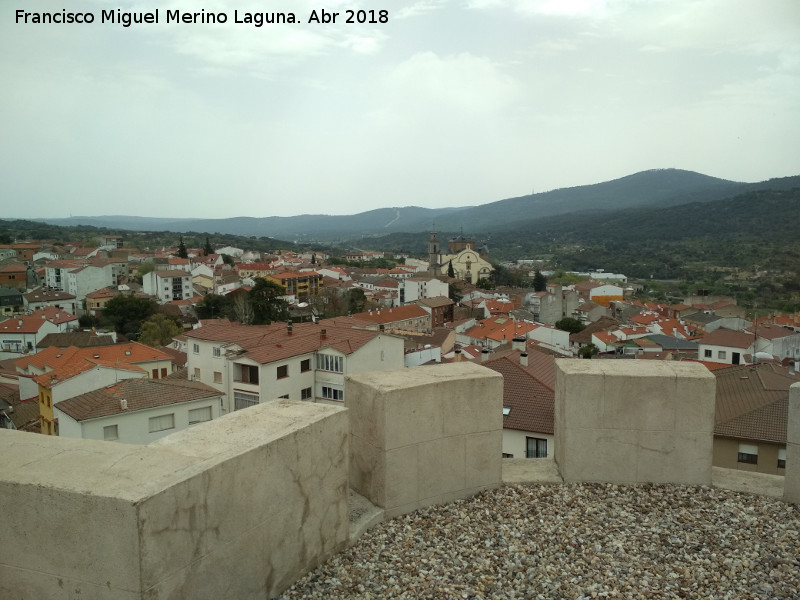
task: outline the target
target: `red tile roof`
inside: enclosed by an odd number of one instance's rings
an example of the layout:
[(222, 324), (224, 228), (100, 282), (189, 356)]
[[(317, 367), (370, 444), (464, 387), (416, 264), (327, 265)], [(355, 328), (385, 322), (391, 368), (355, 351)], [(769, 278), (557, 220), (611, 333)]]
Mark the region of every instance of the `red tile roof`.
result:
[[(55, 406), (60, 410), (78, 421), (110, 416), (118, 414), (222, 396), (222, 392), (202, 383), (177, 379), (128, 379), (114, 385), (102, 388), (59, 402)], [(124, 409), (122, 400), (128, 401)]]
[(429, 313), (422, 308), (414, 304), (401, 306), (392, 308), (369, 311), (354, 314), (353, 317), (374, 323), (384, 324), (407, 320), (412, 318), (427, 317)]
[(514, 337), (526, 337), (529, 332), (541, 326), (524, 321), (516, 322), (509, 318), (498, 316), (482, 320), (477, 325), (466, 332), (466, 335), (471, 338), (480, 340), (489, 339), (499, 342), (506, 341), (510, 342)]
[(535, 378), (526, 368), (519, 364), (519, 352), (515, 355), (509, 355), (488, 361), (483, 365), (503, 375), (503, 406), (510, 409), (509, 413), (503, 417), (503, 428), (548, 434), (554, 434), (554, 391)]
[(247, 357), (261, 364), (265, 364), (332, 347), (346, 355), (351, 354), (383, 333), (378, 331), (335, 326), (321, 323), (316, 324), (310, 323), (293, 324), (292, 335), (288, 334), (287, 325), (283, 323), (275, 323), (263, 326), (227, 325), (206, 325), (186, 333), (186, 338), (235, 344), (244, 350)]
[(697, 340), (699, 344), (740, 348), (745, 349), (749, 348), (754, 342), (754, 336), (743, 332), (731, 330), (723, 328), (718, 328), (699, 340)]
[(756, 365), (731, 367), (713, 372), (717, 379), (715, 430), (715, 434), (734, 438), (786, 444), (787, 436), (788, 404), (789, 388), (792, 384), (797, 383), (798, 379), (789, 375), (788, 369), (774, 363), (760, 363)]

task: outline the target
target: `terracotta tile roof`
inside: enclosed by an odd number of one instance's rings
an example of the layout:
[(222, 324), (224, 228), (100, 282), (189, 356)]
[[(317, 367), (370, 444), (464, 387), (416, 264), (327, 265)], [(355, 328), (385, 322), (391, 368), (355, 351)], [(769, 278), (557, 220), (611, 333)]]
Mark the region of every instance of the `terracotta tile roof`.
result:
[(23, 273), (27, 271), (27, 265), (20, 263), (12, 263), (6, 265), (0, 266), (0, 273)]
[(609, 345), (617, 343), (620, 341), (616, 336), (609, 332), (597, 332), (593, 334), (593, 337), (597, 339), (606, 345)]
[(492, 340), (501, 342), (505, 340), (509, 342), (516, 337), (526, 337), (527, 333), (541, 326), (526, 322), (516, 322), (508, 318), (497, 316), (482, 320), (477, 325), (466, 332), (466, 335), (474, 339), (483, 340), (488, 338)]
[(797, 377), (789, 375), (788, 369), (774, 363), (760, 363), (756, 365), (731, 367), (714, 371), (717, 380), (715, 430), (715, 434), (735, 438), (786, 444), (789, 386), (799, 381)]
[(43, 349), (51, 346), (55, 346), (61, 348), (66, 348), (71, 346), (78, 347), (89, 347), (110, 345), (115, 343), (112, 335), (97, 335), (96, 333), (87, 331), (80, 331), (78, 332), (52, 333), (47, 335), (37, 344), (38, 348)]
[[(146, 379), (128, 379), (113, 385), (79, 395), (57, 403), (56, 407), (76, 420), (80, 421), (146, 409), (222, 396), (222, 392), (200, 382), (184, 381), (177, 379)], [(122, 400), (127, 400), (127, 408), (122, 407)]]
[(401, 306), (392, 308), (369, 311), (354, 314), (353, 317), (374, 323), (384, 324), (407, 320), (412, 318), (427, 317), (429, 313), (422, 308), (414, 304)]
[(745, 349), (749, 348), (753, 343), (754, 339), (753, 335), (738, 331), (731, 330), (723, 328), (718, 328), (699, 340), (697, 340), (699, 344), (740, 348)]
[(449, 298), (444, 296), (439, 296), (435, 297), (427, 298), (422, 298), (416, 301), (418, 303), (432, 308), (436, 308), (445, 306), (454, 305), (454, 301)]
[(28, 303), (45, 302), (53, 301), (70, 300), (75, 299), (76, 296), (60, 290), (46, 290), (39, 288), (23, 295)]
[(141, 363), (164, 360), (171, 360), (171, 356), (154, 348), (135, 342), (83, 348), (72, 347), (64, 348), (53, 346), (44, 349), (36, 354), (15, 360), (16, 367), (27, 373), (32, 367), (36, 371), (43, 371), (49, 369), (48, 374), (58, 371), (55, 375), (60, 375), (62, 368), (64, 373), (69, 373), (75, 370), (82, 372), (87, 369), (86, 364), (91, 368), (97, 364), (101, 364), (114, 366), (127, 364), (134, 365)]
[(0, 333), (37, 333), (45, 322), (50, 322), (58, 325), (79, 320), (76, 316), (63, 310), (48, 306), (42, 309), (39, 309), (28, 315), (12, 317), (4, 321), (0, 322)]
[(182, 368), (186, 365), (187, 359), (187, 353), (171, 347), (167, 346), (159, 346), (158, 349), (166, 354), (170, 355), (172, 357), (172, 361), (175, 366)]
[(755, 327), (745, 330), (745, 332), (752, 335), (754, 333), (760, 338), (771, 340), (778, 339), (794, 335), (797, 335), (798, 332), (780, 325), (768, 324), (760, 324), (757, 328)]
[(612, 318), (603, 316), (595, 322), (589, 325), (580, 332), (572, 334), (569, 337), (571, 343), (576, 343), (587, 344), (591, 342), (591, 335), (598, 331), (606, 331), (614, 329), (619, 326), (619, 322)]
[(488, 361), (483, 365), (503, 375), (503, 406), (510, 409), (509, 413), (503, 416), (503, 428), (548, 434), (552, 435), (554, 431), (554, 392), (539, 381), (519, 364), (519, 354), (515, 358), (510, 355)]
[(642, 313), (631, 317), (630, 321), (641, 324), (645, 325), (649, 325), (661, 318), (662, 317), (658, 314), (650, 312)]
[(102, 288), (100, 289), (86, 294), (86, 298), (93, 299), (97, 299), (110, 298), (114, 297), (118, 291), (107, 288)]
[(331, 347), (347, 355), (351, 354), (376, 337), (384, 334), (378, 331), (336, 326), (322, 320), (319, 324), (307, 323), (294, 324), (289, 336), (286, 324), (282, 323), (260, 326), (230, 325), (207, 325), (186, 333), (187, 338), (235, 344), (242, 349), (247, 357), (259, 363), (264, 364)]

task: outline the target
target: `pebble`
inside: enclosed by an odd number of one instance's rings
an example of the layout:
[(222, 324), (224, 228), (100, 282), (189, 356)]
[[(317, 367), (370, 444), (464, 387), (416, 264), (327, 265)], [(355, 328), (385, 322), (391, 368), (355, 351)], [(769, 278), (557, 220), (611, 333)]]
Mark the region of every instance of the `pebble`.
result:
[(299, 580), (281, 596), (284, 600), (314, 598), (513, 599), (532, 598), (763, 599), (800, 599), (800, 512), (797, 507), (774, 499), (707, 487), (660, 485), (563, 484), (506, 486), (442, 506), (428, 507), (374, 526), (351, 547)]

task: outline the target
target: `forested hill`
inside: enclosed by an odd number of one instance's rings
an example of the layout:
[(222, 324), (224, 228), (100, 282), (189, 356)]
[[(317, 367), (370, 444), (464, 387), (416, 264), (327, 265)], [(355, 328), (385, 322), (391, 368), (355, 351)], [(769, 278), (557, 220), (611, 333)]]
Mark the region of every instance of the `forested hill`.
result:
[[(376, 209), (353, 215), (302, 215), (290, 217), (233, 217), (225, 219), (205, 219), (198, 215), (183, 219), (109, 216), (99, 217), (72, 217), (68, 219), (41, 219), (49, 223), (67, 226), (80, 225), (146, 231), (203, 231), (256, 236), (267, 236), (304, 242), (341, 240), (366, 235), (384, 235), (388, 233), (429, 231), (434, 226), (439, 229), (471, 233), (492, 233), (516, 226), (522, 221), (578, 212), (643, 207), (663, 207), (696, 202), (711, 202), (746, 192), (762, 189), (789, 189), (800, 186), (800, 176), (777, 179), (756, 183), (739, 183), (715, 178), (689, 171), (674, 169), (658, 169), (638, 173), (607, 182), (561, 189), (501, 200), (478, 206), (432, 209), (415, 206)], [(458, 198), (447, 200), (456, 205)], [(379, 193), (374, 204), (381, 203)], [(291, 199), (274, 199), (279, 202)]]
[[(711, 202), (692, 202), (677, 206), (577, 213), (524, 221), (517, 226), (493, 233), (480, 241), (487, 241), (492, 261), (553, 256), (563, 268), (581, 270), (600, 267), (632, 276), (664, 278), (697, 276), (697, 272), (718, 267), (752, 269), (756, 266), (800, 273), (800, 249), (797, 244), (800, 215), (800, 187), (791, 190), (759, 191)], [(365, 249), (405, 250), (424, 253), (427, 233), (399, 234), (361, 241)], [(441, 240), (457, 232), (442, 232)]]

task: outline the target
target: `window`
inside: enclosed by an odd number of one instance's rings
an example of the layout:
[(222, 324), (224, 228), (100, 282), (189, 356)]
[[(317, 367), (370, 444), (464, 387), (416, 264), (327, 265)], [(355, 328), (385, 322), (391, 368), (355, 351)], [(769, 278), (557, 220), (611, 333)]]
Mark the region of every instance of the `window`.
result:
[(216, 357), (220, 357), (221, 355), (221, 349), (222, 348), (214, 346), (216, 347), (213, 347), (213, 356)]
[(288, 377), (288, 365), (284, 365), (277, 367), (277, 378), (280, 379)]
[(212, 420), (212, 406), (202, 407), (203, 408), (190, 409), (188, 413), (188, 421), (189, 425)]
[(220, 372), (214, 372), (213, 377), (214, 384), (215, 383), (222, 383), (222, 373)]
[(507, 416), (509, 415), (511, 411), (511, 407), (505, 406), (503, 406), (502, 413), (503, 411), (503, 416)]
[(149, 431), (150, 433), (173, 429), (175, 428), (174, 419), (174, 413), (149, 418)]
[(193, 352), (194, 354), (198, 354), (199, 352), (199, 344), (195, 343), (193, 345)]
[(301, 372), (306, 372), (311, 370), (310, 361), (311, 363), (310, 359), (306, 359), (302, 361), (301, 362), (301, 369), (300, 367)]
[(103, 433), (105, 441), (114, 441), (119, 439), (118, 430), (118, 425), (112, 425), (103, 427)]
[(241, 373), (239, 381), (243, 383), (255, 384), (259, 384), (259, 369), (257, 366), (243, 365), (239, 364), (241, 365), (237, 365)]
[(194, 378), (195, 380), (199, 380), (201, 377), (201, 372), (200, 368), (194, 368)]
[(301, 390), (301, 400), (307, 400), (311, 398), (312, 396), (312, 389), (313, 388), (309, 387)]
[(234, 391), (234, 410), (240, 410), (252, 406), (259, 404), (259, 396), (256, 394), (245, 393), (245, 392)]
[(738, 446), (738, 455), (737, 462), (756, 465), (758, 462), (758, 445), (740, 443)]
[(514, 458), (514, 455), (510, 453), (502, 453), (502, 458)]
[(278, 397), (280, 399), (289, 399), (289, 394), (285, 394)]
[(317, 354), (317, 369), (322, 370), (342, 373), (344, 369), (344, 357), (325, 354)]
[(161, 368), (161, 378), (163, 378), (167, 376), (167, 368), (163, 367), (165, 368)]
[(704, 352), (704, 357), (707, 358), (711, 358), (713, 357), (713, 353), (711, 349), (705, 349)]
[(322, 397), (327, 399), (339, 401), (344, 401), (344, 391), (333, 387), (322, 386)]
[(547, 458), (547, 440), (539, 438), (526, 437), (527, 446), (526, 451), (526, 458)]
[(157, 379), (159, 378), (158, 375), (159, 372), (157, 368), (152, 370), (152, 377), (153, 379)]
[(726, 359), (726, 351), (718, 351), (718, 359)]
[(786, 448), (779, 448), (778, 453), (777, 468), (782, 469), (786, 469)]

